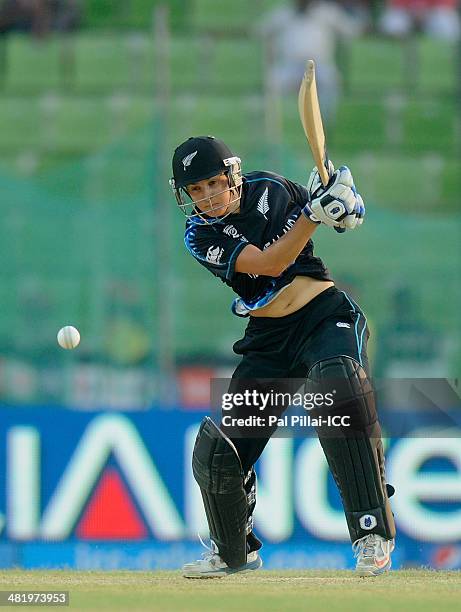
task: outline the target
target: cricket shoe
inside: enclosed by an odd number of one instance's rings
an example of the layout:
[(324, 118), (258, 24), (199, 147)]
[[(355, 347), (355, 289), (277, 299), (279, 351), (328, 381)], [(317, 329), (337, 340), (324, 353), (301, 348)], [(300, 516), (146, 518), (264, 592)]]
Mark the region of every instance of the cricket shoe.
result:
[(202, 543), (208, 550), (202, 554), (202, 558), (194, 562), (183, 565), (183, 576), (186, 578), (220, 578), (237, 573), (253, 571), (259, 569), (262, 565), (262, 560), (257, 550), (247, 553), (247, 563), (237, 568), (230, 568), (220, 557), (215, 543), (211, 539), (211, 546), (209, 547)]
[(391, 555), (395, 545), (394, 540), (385, 540), (382, 536), (375, 534), (370, 534), (355, 541), (353, 545), (354, 556), (357, 558), (356, 571), (360, 577), (376, 576), (388, 571), (391, 567)]

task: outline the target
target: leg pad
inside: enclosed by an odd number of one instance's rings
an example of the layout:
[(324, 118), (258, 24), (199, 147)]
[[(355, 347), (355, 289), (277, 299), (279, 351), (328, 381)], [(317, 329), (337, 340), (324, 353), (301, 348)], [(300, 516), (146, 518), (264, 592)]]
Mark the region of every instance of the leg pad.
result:
[(333, 405), (315, 409), (315, 416), (324, 419), (329, 416), (349, 416), (349, 427), (318, 427), (317, 432), (331, 471), (335, 479), (341, 495), (352, 542), (371, 533), (376, 533), (387, 539), (395, 538), (395, 525), (388, 498), (388, 491), (385, 481), (384, 454), (381, 439), (381, 431), (375, 405), (373, 389), (362, 366), (352, 358), (345, 356), (339, 356), (316, 363), (309, 371), (307, 385), (308, 391), (325, 393), (335, 391)]
[(194, 476), (201, 490), (210, 532), (211, 539), (215, 542), (221, 557), (230, 568), (238, 568), (246, 563), (247, 555), (247, 533), (249, 513), (248, 499), (244, 484), (245, 480), (241, 462), (236, 450), (230, 439), (226, 437), (210, 418), (206, 417), (202, 422), (197, 437), (193, 453), (192, 464)]

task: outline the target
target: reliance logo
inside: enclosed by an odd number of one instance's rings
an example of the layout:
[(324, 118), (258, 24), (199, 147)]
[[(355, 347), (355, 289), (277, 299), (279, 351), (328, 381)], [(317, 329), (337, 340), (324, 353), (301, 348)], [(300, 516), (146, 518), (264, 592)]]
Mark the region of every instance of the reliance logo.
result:
[[(149, 531), (155, 536), (165, 539), (180, 539), (184, 534), (184, 524), (138, 432), (129, 419), (120, 415), (102, 415), (95, 418), (85, 430), (48, 503), (40, 520), (40, 469), (39, 434), (35, 428), (19, 426), (11, 428), (8, 434), (8, 484), (7, 488), (8, 508), (8, 534), (11, 539), (25, 540), (29, 539), (64, 540), (74, 533), (84, 539), (144, 539)], [(111, 454), (115, 459), (118, 469), (106, 465)]]

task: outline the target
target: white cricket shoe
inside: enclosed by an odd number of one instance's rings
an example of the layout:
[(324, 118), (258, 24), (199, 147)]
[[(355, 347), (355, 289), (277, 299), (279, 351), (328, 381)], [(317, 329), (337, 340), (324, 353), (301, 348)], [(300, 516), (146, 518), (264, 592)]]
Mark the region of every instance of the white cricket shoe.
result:
[(202, 554), (202, 558), (194, 562), (183, 565), (183, 576), (186, 578), (218, 578), (223, 577), (240, 572), (246, 572), (259, 569), (262, 565), (262, 560), (257, 551), (250, 552), (247, 556), (247, 563), (237, 568), (230, 568), (220, 557), (215, 543), (211, 539), (211, 547), (204, 545), (208, 550)]
[(395, 546), (394, 540), (385, 540), (382, 536), (375, 534), (370, 534), (357, 540), (353, 544), (354, 555), (357, 559), (356, 570), (359, 576), (366, 577), (379, 575), (387, 571), (391, 568), (391, 554)]

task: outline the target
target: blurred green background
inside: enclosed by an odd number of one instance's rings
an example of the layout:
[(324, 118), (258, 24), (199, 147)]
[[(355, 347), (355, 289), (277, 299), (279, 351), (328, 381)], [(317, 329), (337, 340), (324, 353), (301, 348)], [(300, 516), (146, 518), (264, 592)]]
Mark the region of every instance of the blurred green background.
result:
[[(218, 2), (199, 0), (169, 2), (86, 0), (79, 31), (37, 38), (21, 32), (0, 38), (0, 187), (2, 195), (0, 235), (0, 396), (4, 401), (64, 403), (83, 406), (146, 407), (160, 401), (163, 380), (171, 387), (182, 368), (192, 366), (233, 367), (232, 343), (240, 337), (247, 322), (230, 315), (232, 292), (191, 259), (183, 244), (184, 220), (168, 187), (172, 149), (189, 135), (212, 134), (224, 139), (242, 159), (244, 171), (266, 168), (305, 183), (313, 163), (298, 119), (296, 94), (288, 93), (275, 100), (265, 87), (265, 49), (262, 41), (248, 25), (265, 11), (284, 3), (273, 0)], [(360, 231), (342, 236), (321, 228), (315, 236), (316, 252), (324, 259), (340, 287), (348, 289), (368, 315), (372, 331), (371, 354), (378, 376), (458, 376), (461, 360), (459, 314), (461, 307), (460, 256), (461, 131), (459, 46), (418, 36), (393, 42), (371, 32), (343, 46), (337, 56), (345, 84), (334, 126), (326, 126), (331, 159), (350, 166), (367, 205), (367, 219)], [(83, 340), (77, 351), (63, 352), (56, 344), (57, 329), (69, 323), (79, 328)]]

